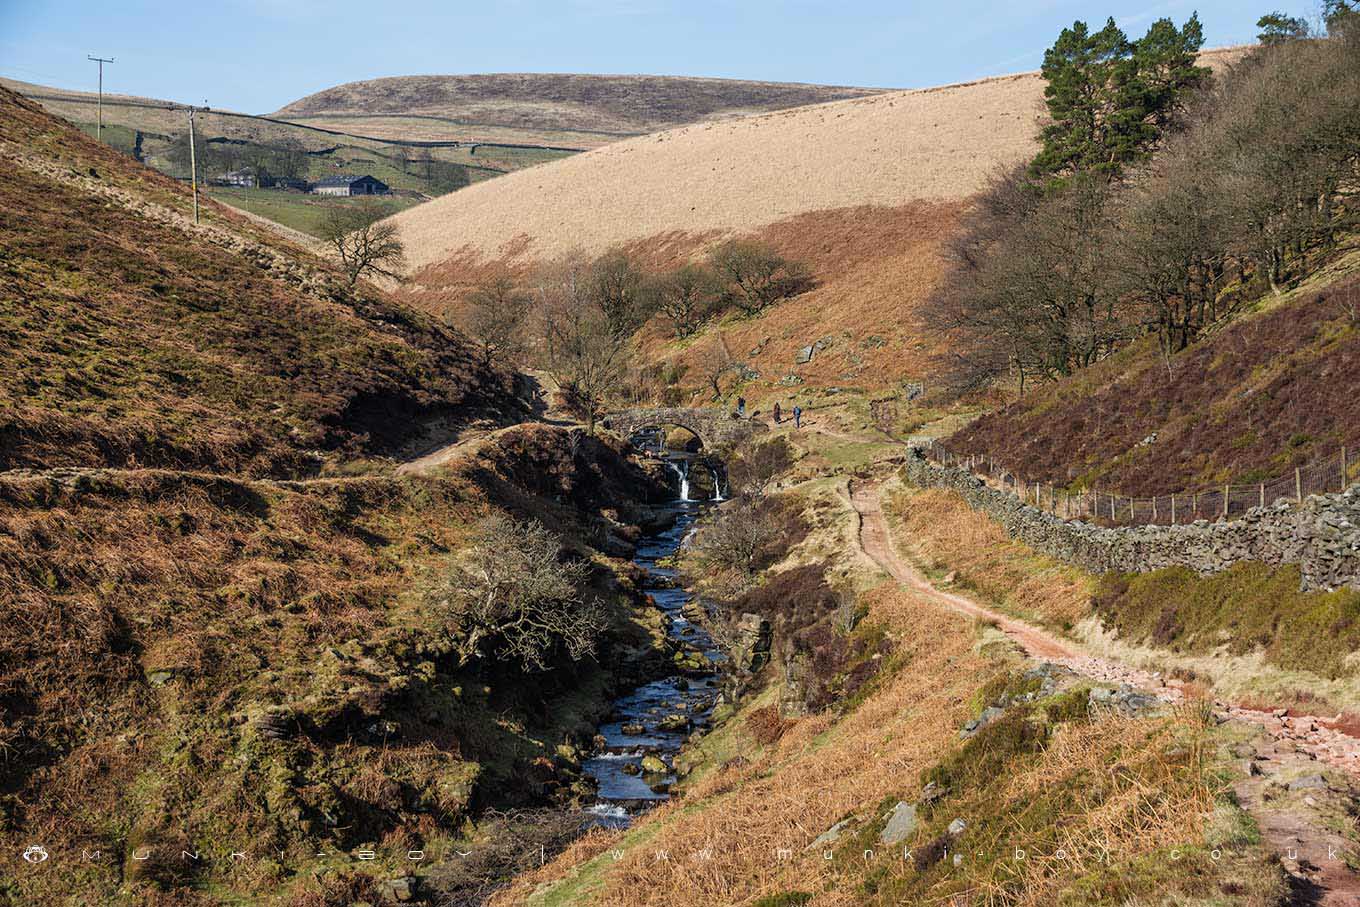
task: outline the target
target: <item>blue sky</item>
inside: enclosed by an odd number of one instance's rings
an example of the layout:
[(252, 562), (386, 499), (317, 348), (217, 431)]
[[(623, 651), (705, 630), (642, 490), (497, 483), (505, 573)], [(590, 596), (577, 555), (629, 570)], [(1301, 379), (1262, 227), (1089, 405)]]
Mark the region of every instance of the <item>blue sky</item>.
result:
[(1135, 38), (1159, 16), (1181, 21), (1198, 9), (1210, 47), (1251, 41), (1257, 16), (1272, 8), (1312, 18), (1317, 0), (1081, 0), (898, 2), (855, 0), (556, 0), (386, 0), (218, 0), (211, 2), (0, 0), (0, 76), (92, 91), (97, 72), (87, 53), (117, 59), (105, 72), (105, 90), (263, 113), (333, 84), (373, 77), (421, 73), (560, 72), (673, 74), (886, 87), (922, 87), (1035, 68), (1059, 30), (1079, 18), (1098, 23), (1111, 15)]

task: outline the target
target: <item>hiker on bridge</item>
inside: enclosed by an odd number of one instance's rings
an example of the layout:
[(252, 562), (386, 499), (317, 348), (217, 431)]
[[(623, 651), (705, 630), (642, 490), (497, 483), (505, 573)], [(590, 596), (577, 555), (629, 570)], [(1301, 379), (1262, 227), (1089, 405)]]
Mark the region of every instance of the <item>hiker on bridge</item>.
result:
[(782, 410), (779, 402), (775, 402), (773, 406), (773, 419), (776, 425), (780, 424), (782, 419)]

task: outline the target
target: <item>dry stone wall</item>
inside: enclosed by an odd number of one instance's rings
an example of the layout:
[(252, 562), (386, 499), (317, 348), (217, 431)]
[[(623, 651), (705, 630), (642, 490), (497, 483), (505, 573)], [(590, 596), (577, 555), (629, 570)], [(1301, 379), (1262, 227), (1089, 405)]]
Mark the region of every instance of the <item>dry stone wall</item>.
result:
[(917, 487), (944, 488), (958, 492), (970, 506), (992, 517), (1013, 537), (1051, 556), (1094, 572), (1147, 572), (1173, 566), (1185, 566), (1202, 575), (1217, 573), (1245, 560), (1275, 565), (1299, 565), (1304, 590), (1331, 590), (1345, 585), (1360, 589), (1360, 486), (1353, 486), (1342, 493), (1310, 496), (1299, 506), (1285, 501), (1255, 509), (1232, 521), (1209, 522), (1202, 520), (1183, 525), (1106, 528), (1062, 519), (989, 486), (965, 469), (933, 465), (917, 450), (911, 450), (904, 468), (904, 478)]

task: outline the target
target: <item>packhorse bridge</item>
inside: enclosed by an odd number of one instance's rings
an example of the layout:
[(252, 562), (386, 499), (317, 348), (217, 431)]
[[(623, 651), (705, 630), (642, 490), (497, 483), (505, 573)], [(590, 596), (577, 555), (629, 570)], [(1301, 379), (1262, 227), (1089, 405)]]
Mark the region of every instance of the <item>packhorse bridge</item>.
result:
[(644, 429), (674, 426), (686, 429), (698, 437), (705, 447), (736, 443), (768, 429), (763, 423), (739, 417), (728, 411), (711, 407), (653, 407), (629, 409), (610, 414), (602, 421), (604, 426), (630, 439)]

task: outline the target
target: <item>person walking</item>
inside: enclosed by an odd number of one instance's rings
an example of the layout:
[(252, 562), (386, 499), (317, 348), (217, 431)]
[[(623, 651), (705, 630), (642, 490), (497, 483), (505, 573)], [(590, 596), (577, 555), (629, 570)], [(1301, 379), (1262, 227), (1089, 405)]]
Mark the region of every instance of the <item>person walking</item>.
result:
[(744, 397), (737, 397), (737, 414), (739, 418), (745, 418), (746, 402)]
[(782, 410), (779, 402), (775, 402), (773, 409), (773, 418), (776, 425), (780, 424), (782, 419)]
[(795, 405), (793, 412), (794, 416), (795, 426), (796, 430), (801, 427), (801, 420), (802, 410), (800, 405)]

